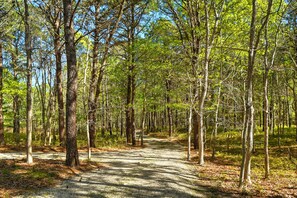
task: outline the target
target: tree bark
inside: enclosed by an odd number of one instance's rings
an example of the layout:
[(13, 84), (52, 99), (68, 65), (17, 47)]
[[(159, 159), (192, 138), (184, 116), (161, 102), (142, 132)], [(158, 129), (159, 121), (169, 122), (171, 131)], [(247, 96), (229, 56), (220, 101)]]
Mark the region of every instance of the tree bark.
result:
[[(98, 55), (99, 41), (99, 21), (100, 4), (96, 2), (95, 7), (95, 28), (94, 33), (93, 54), (93, 58), (91, 74), (89, 92), (88, 106), (89, 109), (88, 114), (89, 124), (90, 142), (90, 146), (95, 148), (96, 147), (95, 143), (96, 131), (96, 109), (97, 107), (95, 99), (96, 89), (97, 84), (101, 82), (102, 78), (98, 79), (98, 59), (99, 53)], [(102, 76), (101, 72), (99, 75)]]
[(135, 22), (135, 3), (131, 3), (130, 5), (130, 9), (131, 19), (128, 30), (128, 58), (127, 56), (128, 66), (127, 87), (127, 93), (126, 98), (127, 96), (126, 105), (126, 130), (127, 142), (129, 143), (131, 142), (130, 138), (132, 135), (132, 146), (136, 145), (135, 126), (135, 117), (134, 106), (135, 90), (136, 86), (135, 81), (135, 54), (134, 50), (135, 34), (135, 27), (136, 29)]
[(61, 21), (60, 20), (60, 16), (59, 16), (56, 21), (54, 25), (54, 47), (56, 62), (56, 82), (57, 82), (56, 86), (58, 105), (58, 115), (59, 141), (61, 146), (65, 146), (65, 121), (64, 108), (63, 89), (62, 71), (61, 56), (62, 58), (61, 52), (60, 33), (60, 25)]
[(4, 145), (5, 144), (4, 133), (4, 128), (3, 111), (2, 105), (3, 103), (3, 92), (2, 94), (3, 86), (3, 58), (2, 53), (3, 55), (2, 48), (2, 44), (0, 40), (0, 145)]
[(242, 159), (240, 175), (240, 179), (239, 186), (244, 187), (249, 183), (251, 183), (251, 160), (253, 148), (254, 124), (254, 117), (253, 94), (253, 80), (254, 66), (256, 55), (256, 49), (258, 45), (263, 28), (267, 23), (271, 8), (270, 3), (267, 8), (267, 14), (263, 23), (256, 36), (256, 19), (257, 13), (256, 0), (252, 0), (252, 13), (249, 40), (250, 38), (249, 44), (248, 63), (246, 83), (246, 88), (245, 99), (246, 103), (245, 108), (246, 111), (244, 123), (244, 127), (242, 140), (242, 155), (243, 155)]
[(268, 149), (269, 141), (269, 109), (268, 92), (268, 69), (266, 69), (267, 67), (265, 68), (264, 79), (264, 143), (265, 161), (265, 178), (268, 178), (269, 176), (270, 169), (269, 164), (269, 147)]
[(215, 125), (213, 133), (212, 144), (212, 158), (215, 158), (216, 150), (217, 135), (219, 123), (218, 119), (219, 117), (219, 110), (221, 99), (221, 85), (219, 85), (217, 99), (217, 101), (215, 113)]
[(33, 163), (32, 148), (32, 124), (33, 112), (32, 91), (32, 42), (31, 31), (29, 15), (28, 1), (24, 0), (25, 13), (24, 17), (25, 29), (25, 38), (26, 58), (26, 66), (27, 74), (26, 72), (27, 78), (27, 94), (26, 98), (27, 104), (26, 114), (27, 112), (26, 119), (26, 130), (27, 138), (26, 147), (27, 163), (29, 164)]
[(194, 149), (197, 150), (198, 148), (198, 139), (199, 141), (198, 134), (198, 128), (199, 130), (198, 123), (198, 114), (196, 110), (192, 109), (193, 112), (192, 113), (193, 130), (194, 138), (193, 142), (194, 146)]
[(126, 135), (127, 143), (131, 143), (131, 131), (132, 133), (131, 124), (131, 113), (132, 115), (131, 111), (132, 111), (130, 106), (131, 104), (131, 76), (132, 75), (128, 74), (127, 81), (127, 87), (126, 110)]
[(173, 127), (173, 122), (172, 109), (170, 107), (171, 100), (170, 93), (172, 84), (171, 86), (171, 80), (166, 80), (167, 96), (166, 94), (167, 110), (168, 121), (169, 133), (169, 137), (172, 137)]
[(64, 20), (65, 44), (66, 48), (67, 66), (67, 82), (66, 105), (66, 166), (79, 166), (79, 157), (77, 147), (77, 142), (76, 137), (77, 137), (76, 114), (76, 109), (77, 87), (77, 81), (76, 50), (74, 40), (74, 34), (73, 23), (74, 15), (72, 7), (72, 0), (63, 0)]
[[(13, 114), (14, 112), (13, 119), (13, 130), (14, 138), (16, 143), (19, 144), (20, 140), (20, 101), (19, 94), (16, 93), (13, 97)], [(16, 51), (11, 53), (12, 61), (13, 73), (13, 77), (15, 82), (18, 82), (17, 62), (18, 51), (18, 47), (16, 44), (15, 49)]]
[[(268, 78), (269, 72), (271, 68), (273, 65), (277, 47), (277, 38), (279, 27), (278, 29), (275, 38), (274, 48), (270, 63), (268, 63), (268, 49), (269, 45), (268, 34), (268, 26), (269, 14), (267, 17), (267, 22), (265, 25), (264, 37), (265, 41), (264, 65), (264, 94), (263, 98), (264, 102), (264, 107), (263, 114), (264, 112), (263, 119), (264, 139), (264, 149), (265, 157), (264, 161), (265, 165), (265, 178), (268, 178), (270, 173), (269, 154), (269, 104), (268, 93), (269, 95), (268, 86), (269, 88), (268, 83), (269, 83)], [(272, 0), (269, 0), (269, 4), (268, 7), (270, 6), (271, 8), (272, 4)]]

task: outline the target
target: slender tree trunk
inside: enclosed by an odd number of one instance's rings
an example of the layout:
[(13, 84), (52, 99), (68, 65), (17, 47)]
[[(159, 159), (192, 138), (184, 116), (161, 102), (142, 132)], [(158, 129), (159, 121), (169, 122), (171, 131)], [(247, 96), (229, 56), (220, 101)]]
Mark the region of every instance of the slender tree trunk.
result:
[(2, 48), (2, 44), (0, 40), (0, 145), (4, 145), (5, 144), (4, 133), (4, 128), (3, 111), (2, 105), (3, 103), (3, 95), (2, 91), (3, 87), (3, 63)]
[(188, 125), (188, 141), (187, 156), (187, 160), (190, 161), (191, 159), (191, 141), (192, 125), (192, 113), (194, 112), (192, 108), (193, 103), (192, 105), (191, 103), (189, 112)]
[[(20, 101), (18, 93), (13, 96), (13, 114), (14, 112), (13, 121), (13, 130), (14, 138), (16, 143), (19, 144), (20, 140)], [(13, 77), (15, 82), (18, 82), (17, 64), (17, 60), (18, 52), (17, 45), (15, 48), (16, 52), (11, 53), (12, 61), (13, 73)]]
[[(278, 145), (279, 149), (281, 148), (280, 141), (281, 126), (282, 120), (282, 103), (281, 96), (279, 93), (278, 100), (278, 135), (277, 133), (278, 137)], [(278, 82), (277, 83), (278, 85)]]
[(268, 69), (265, 69), (264, 78), (264, 143), (265, 161), (265, 178), (268, 178), (269, 176), (270, 169), (269, 164), (269, 147), (268, 149), (269, 141), (269, 109), (268, 92)]
[(245, 105), (246, 112), (244, 124), (243, 137), (243, 158), (241, 166), (240, 181), (240, 187), (244, 186), (248, 183), (251, 183), (250, 172), (251, 162), (251, 158), (253, 147), (254, 118), (253, 95), (253, 75), (255, 55), (255, 31), (256, 9), (256, 0), (253, 0), (252, 13), (252, 19), (250, 27), (250, 40), (249, 49), (248, 66), (246, 84), (246, 91), (245, 95), (246, 107)]
[(271, 8), (271, 0), (269, 3), (267, 10), (267, 14), (263, 23), (262, 24), (261, 28), (256, 36), (256, 19), (257, 13), (256, 4), (256, 0), (252, 0), (252, 16), (250, 28), (249, 42), (248, 65), (247, 71), (245, 100), (246, 104), (245, 107), (246, 111), (244, 123), (243, 137), (242, 148), (243, 152), (242, 155), (243, 155), (241, 167), (239, 187), (245, 187), (249, 183), (251, 183), (251, 160), (253, 148), (254, 124), (254, 117), (253, 94), (253, 80), (254, 66), (256, 55), (256, 49), (258, 46), (262, 29), (267, 23)]
[[(268, 33), (268, 21), (265, 25), (264, 35), (265, 43), (264, 64), (264, 96), (263, 98), (264, 102), (263, 119), (264, 139), (264, 145), (265, 161), (264, 159), (265, 167), (265, 178), (268, 178), (270, 173), (269, 154), (269, 103), (268, 94), (269, 94), (268, 87), (269, 89), (268, 82), (269, 84), (268, 77), (270, 69), (273, 65), (277, 47), (277, 37), (278, 33), (276, 33), (276, 34), (273, 53), (271, 59), (271, 63), (268, 63), (268, 50), (269, 46)], [(269, 4), (271, 7), (272, 1), (273, 0), (269, 0)], [(269, 20), (269, 16), (267, 16), (267, 21)]]
[(83, 98), (84, 114), (86, 115), (86, 119), (87, 137), (87, 146), (88, 156), (88, 160), (91, 160), (91, 143), (90, 139), (89, 124), (89, 118), (87, 104), (87, 90), (86, 92), (87, 84), (87, 76), (88, 72), (89, 58), (89, 44), (88, 42), (87, 53), (86, 62), (84, 70), (83, 90), (83, 95), (82, 100)]
[(295, 90), (295, 82), (294, 85), (293, 90), (294, 104), (295, 118), (295, 126), (296, 138), (295, 136), (296, 139), (296, 143), (297, 141), (297, 94)]
[(55, 23), (54, 30), (54, 46), (56, 62), (56, 82), (57, 82), (56, 86), (58, 105), (58, 111), (59, 139), (60, 145), (63, 146), (65, 145), (65, 124), (64, 119), (65, 121), (64, 114), (64, 109), (63, 90), (62, 70), (61, 56), (62, 57), (61, 49), (60, 36), (60, 25), (61, 21), (59, 16), (58, 19)]
[[(132, 96), (131, 101), (132, 109), (131, 114), (132, 112), (131, 119), (131, 124), (132, 141), (132, 145), (135, 146), (136, 146), (136, 134), (135, 117), (135, 112), (134, 105), (135, 101), (136, 89), (135, 74), (133, 74), (132, 77)], [(133, 67), (135, 67), (134, 65)], [(134, 63), (134, 60), (133, 61)]]
[(26, 125), (27, 141), (26, 145), (27, 149), (26, 151), (27, 157), (27, 163), (29, 164), (33, 163), (32, 148), (32, 122), (33, 112), (32, 91), (32, 44), (31, 29), (29, 19), (28, 1), (24, 0), (25, 12), (24, 23), (25, 21), (25, 43), (27, 62), (26, 61), (27, 77), (27, 108)]
[(135, 54), (134, 50), (135, 34), (135, 20), (134, 16), (135, 12), (135, 4), (131, 3), (130, 7), (131, 15), (131, 24), (129, 28), (128, 29), (128, 47), (129, 51), (127, 59), (128, 63), (127, 93), (126, 114), (126, 129), (127, 141), (129, 144), (130, 140), (130, 136), (132, 136), (132, 145), (136, 145), (135, 126), (135, 120), (134, 116), (135, 116), (134, 108), (135, 88), (136, 88), (135, 81)]
[[(275, 122), (275, 118), (274, 114), (275, 116), (274, 104), (275, 106), (274, 101), (274, 88), (272, 85), (271, 89), (270, 94), (271, 92), (270, 96), (271, 100), (270, 105), (270, 132), (274, 137), (274, 131)], [(275, 75), (273, 72), (271, 80), (274, 81), (274, 77)]]
[(171, 100), (170, 93), (172, 84), (171, 86), (171, 80), (166, 80), (167, 96), (166, 94), (167, 109), (168, 121), (169, 133), (169, 137), (173, 136), (172, 135), (173, 129), (173, 122), (172, 109), (170, 107)]
[(126, 107), (126, 133), (127, 143), (131, 143), (131, 131), (132, 133), (131, 124), (131, 113), (132, 115), (131, 110), (132, 112), (130, 105), (131, 107), (131, 85), (132, 83), (131, 78), (132, 78), (130, 74), (128, 74), (127, 85), (127, 90)]
[(66, 166), (79, 166), (79, 157), (77, 147), (77, 142), (76, 138), (77, 134), (76, 117), (76, 109), (77, 87), (77, 75), (76, 56), (76, 52), (74, 40), (74, 34), (73, 23), (72, 19), (74, 19), (73, 14), (72, 4), (72, 0), (63, 0), (64, 20), (65, 41), (67, 61), (67, 82), (66, 105)]
[[(96, 131), (96, 108), (97, 108), (95, 95), (96, 93), (96, 88), (98, 83), (100, 83), (101, 85), (102, 78), (98, 79), (98, 75), (102, 76), (101, 72), (99, 75), (98, 70), (98, 59), (99, 53), (98, 55), (99, 41), (99, 22), (100, 4), (96, 2), (95, 7), (95, 28), (94, 33), (93, 54), (93, 59), (91, 72), (90, 85), (89, 90), (88, 109), (89, 107), (88, 114), (89, 124), (90, 142), (90, 146), (92, 147), (96, 147), (95, 143)], [(97, 81), (100, 80), (100, 82)]]
[(294, 95), (295, 110), (295, 123), (296, 137), (296, 143), (297, 141), (297, 94)]
[(146, 97), (145, 95), (147, 94), (144, 94), (144, 98), (142, 110), (142, 114), (141, 127), (141, 146), (145, 145), (144, 144), (144, 134), (145, 126), (146, 110)]
[(198, 138), (199, 140), (198, 135), (198, 112), (196, 110), (192, 109), (193, 112), (192, 113), (193, 130), (194, 136), (193, 145), (194, 143), (194, 149), (197, 150), (198, 148)]
[(215, 125), (213, 134), (212, 145), (212, 158), (215, 158), (216, 150), (216, 149), (217, 133), (219, 124), (218, 120), (219, 110), (220, 104), (221, 90), (221, 86), (219, 86), (218, 91), (217, 101), (215, 113)]
[[(52, 120), (52, 118), (54, 114), (55, 93), (54, 93), (55, 91), (53, 87), (51, 86), (52, 82), (53, 76), (51, 68), (48, 68), (49, 77), (48, 82), (48, 86), (50, 87), (49, 91), (50, 97), (49, 95), (48, 108), (47, 115), (46, 132), (46, 137), (45, 141), (47, 145), (51, 145), (51, 136), (52, 128), (51, 126), (53, 125)], [(55, 85), (57, 83), (54, 83), (54, 87)]]
[(123, 110), (124, 112), (123, 108), (122, 101), (120, 97), (120, 110), (121, 108), (120, 113), (120, 133), (122, 138), (124, 134), (124, 121)]

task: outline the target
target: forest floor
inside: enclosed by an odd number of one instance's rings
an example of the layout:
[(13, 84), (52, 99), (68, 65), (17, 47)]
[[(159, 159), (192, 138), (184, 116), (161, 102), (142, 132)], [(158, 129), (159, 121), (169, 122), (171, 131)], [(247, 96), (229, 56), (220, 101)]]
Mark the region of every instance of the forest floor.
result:
[[(205, 186), (203, 181), (199, 181), (195, 167), (192, 163), (187, 162), (183, 146), (160, 138), (147, 137), (145, 140), (145, 147), (141, 149), (119, 151), (95, 152), (92, 155), (92, 161), (98, 162), (100, 165), (94, 163), (92, 167), (97, 166), (94, 170), (82, 173), (79, 173), (75, 176), (65, 180), (54, 187), (43, 188), (20, 195), (17, 197), (112, 197), (204, 197), (237, 197), (240, 195), (233, 192), (229, 193), (220, 191), (215, 187)], [(47, 153), (39, 152), (34, 154), (36, 158), (47, 160), (64, 160), (64, 153)], [(16, 152), (12, 153), (0, 153), (0, 159), (20, 159), (25, 156), (23, 153)], [(79, 158), (86, 159), (86, 153), (81, 153)], [(13, 187), (12, 183), (10, 186)]]
[[(191, 162), (195, 165), (198, 176), (198, 182), (203, 183), (204, 186), (217, 189), (220, 191), (226, 192), (243, 197), (297, 197), (297, 167), (296, 165), (297, 159), (294, 157), (295, 164), (288, 158), (288, 148), (295, 149), (297, 152), (297, 145), (295, 141), (295, 130), (288, 131), (289, 129), (283, 134), (281, 134), (281, 147), (277, 146), (277, 136), (270, 135), (270, 146), (269, 150), (270, 158), (270, 175), (268, 179), (264, 179), (264, 159), (263, 144), (258, 144), (263, 142), (263, 133), (259, 132), (255, 134), (255, 139), (258, 140), (253, 153), (252, 162), (252, 169), (251, 173), (252, 183), (244, 192), (238, 188), (241, 158), (241, 135), (240, 131), (234, 131), (224, 132), (219, 134), (216, 149), (216, 155), (214, 159), (212, 156), (212, 150), (209, 145), (210, 140), (208, 138), (205, 150), (205, 166), (198, 166), (198, 156), (197, 151), (193, 149), (191, 153)], [(187, 133), (174, 133), (170, 141), (177, 142), (184, 146), (185, 152), (187, 148)], [(160, 132), (151, 134), (155, 137), (162, 138), (167, 138), (168, 134), (167, 132)]]

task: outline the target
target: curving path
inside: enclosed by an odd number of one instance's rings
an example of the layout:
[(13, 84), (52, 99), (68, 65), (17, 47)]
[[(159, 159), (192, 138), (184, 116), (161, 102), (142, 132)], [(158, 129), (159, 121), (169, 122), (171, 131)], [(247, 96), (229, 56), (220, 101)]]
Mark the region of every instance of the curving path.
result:
[[(60, 185), (56, 187), (37, 192), (33, 195), (24, 195), (19, 197), (61, 197), (65, 198), (70, 197), (113, 197), (178, 197), (182, 198), (193, 197), (217, 197), (221, 195), (215, 194), (213, 190), (200, 186), (196, 183), (197, 177), (193, 166), (185, 161), (186, 156), (183, 147), (165, 140), (148, 137), (146, 139), (146, 148), (138, 150), (134, 150), (114, 152), (92, 153), (92, 159), (100, 162), (107, 166), (104, 168), (82, 174), (65, 181)], [(43, 154), (38, 153), (37, 155), (42, 158), (62, 158), (64, 154)], [(86, 154), (81, 154), (80, 158), (84, 158)]]

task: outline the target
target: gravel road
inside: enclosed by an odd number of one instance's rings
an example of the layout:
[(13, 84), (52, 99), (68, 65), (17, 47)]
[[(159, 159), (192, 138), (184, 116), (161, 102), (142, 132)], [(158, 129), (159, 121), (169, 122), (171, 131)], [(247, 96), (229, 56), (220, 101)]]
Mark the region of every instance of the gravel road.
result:
[[(118, 197), (177, 197), (181, 198), (194, 197), (218, 197), (220, 195), (205, 187), (200, 186), (196, 183), (197, 177), (193, 166), (186, 161), (186, 153), (180, 145), (165, 140), (148, 137), (145, 139), (146, 143), (146, 148), (126, 151), (108, 152), (92, 153), (92, 160), (101, 162), (107, 167), (89, 172), (87, 172), (73, 178), (66, 180), (56, 187), (36, 192), (34, 194), (18, 196), (19, 197), (59, 197), (63, 198), (86, 197), (109, 197), (113, 198)], [(47, 154), (37, 153), (36, 156), (43, 158), (63, 158), (64, 154)], [(79, 158), (85, 158), (86, 154), (81, 153)], [(15, 154), (14, 158), (23, 157), (22, 155)], [(5, 155), (0, 156), (0, 158), (5, 158)]]

